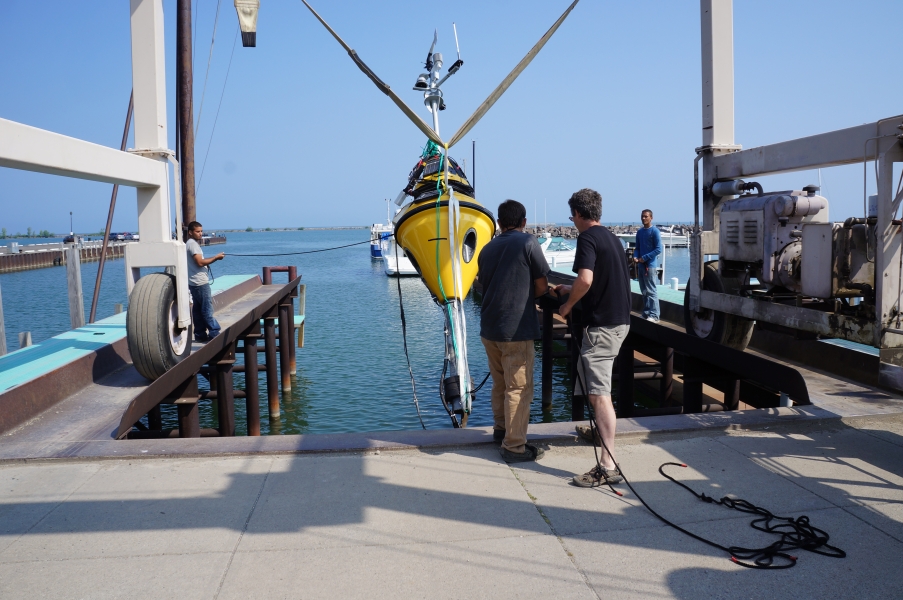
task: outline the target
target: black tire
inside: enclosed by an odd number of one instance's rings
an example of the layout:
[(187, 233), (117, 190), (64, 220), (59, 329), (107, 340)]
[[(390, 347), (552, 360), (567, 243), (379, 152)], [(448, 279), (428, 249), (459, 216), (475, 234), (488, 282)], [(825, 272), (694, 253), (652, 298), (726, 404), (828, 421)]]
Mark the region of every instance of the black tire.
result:
[[(744, 350), (750, 341), (755, 321), (741, 317), (709, 309), (702, 309), (698, 314), (689, 309), (689, 292), (684, 295), (684, 311), (685, 329), (688, 334), (739, 350)], [(718, 271), (718, 261), (712, 261), (705, 264), (704, 269), (703, 290), (735, 295), (739, 293), (740, 282), (737, 278), (722, 277)]]
[(127, 314), (127, 338), (129, 351), (134, 365), (138, 372), (147, 379), (154, 380), (158, 378), (190, 354), (191, 348), (192, 326), (181, 330), (175, 328), (176, 298), (176, 286), (174, 276), (163, 273), (153, 273), (139, 279), (129, 297), (129, 304)]

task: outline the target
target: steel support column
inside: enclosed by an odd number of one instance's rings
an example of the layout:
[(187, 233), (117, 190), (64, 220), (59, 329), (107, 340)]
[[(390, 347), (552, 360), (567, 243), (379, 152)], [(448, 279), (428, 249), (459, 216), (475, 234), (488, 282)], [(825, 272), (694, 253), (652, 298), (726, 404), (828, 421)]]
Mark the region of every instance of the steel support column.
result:
[(271, 419), (280, 417), (280, 402), (278, 384), (277, 361), (276, 336), (275, 328), (278, 311), (278, 305), (270, 309), (264, 316), (264, 336), (267, 390), (268, 402), (269, 416)]
[(243, 337), (243, 349), (246, 395), (246, 404), (248, 436), (259, 436), (261, 432), (260, 427), (259, 387), (258, 378), (258, 353), (257, 340), (261, 338), (260, 325), (255, 323)]
[(673, 386), (674, 352), (673, 348), (669, 347), (664, 347), (662, 351), (661, 364), (661, 368), (662, 378), (660, 384), (660, 395), (659, 402), (661, 407), (671, 406), (672, 402)]
[(216, 381), (219, 422), (218, 429), (221, 437), (230, 437), (235, 435), (234, 392), (233, 374), (232, 369), (235, 362), (235, 344), (231, 343), (215, 362)]
[(279, 322), (278, 326), (279, 348), (279, 360), (282, 392), (287, 393), (291, 391), (291, 367), (290, 354), (292, 346), (291, 341), (294, 330), (294, 320), (290, 310), (292, 306), (290, 297), (286, 297), (279, 303)]

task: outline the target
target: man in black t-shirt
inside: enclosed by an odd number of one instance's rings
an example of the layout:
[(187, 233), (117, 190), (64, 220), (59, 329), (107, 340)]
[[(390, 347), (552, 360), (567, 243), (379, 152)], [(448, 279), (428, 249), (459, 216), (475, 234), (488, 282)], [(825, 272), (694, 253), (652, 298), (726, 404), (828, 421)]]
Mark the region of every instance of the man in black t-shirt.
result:
[(526, 224), (526, 208), (515, 200), (507, 200), (498, 207), (498, 224), (502, 233), (484, 247), (478, 258), (479, 277), (483, 290), (480, 336), (487, 354), (492, 380), (491, 404), (494, 418), (494, 439), (501, 442), (500, 454), (507, 463), (537, 460), (543, 456), (543, 450), (525, 442), (533, 393), (534, 340), (540, 337), (534, 298), (546, 293), (549, 267), (535, 237), (522, 231)]
[(622, 244), (614, 234), (600, 224), (602, 205), (601, 194), (588, 188), (574, 193), (568, 201), (574, 223), (579, 233), (573, 271), (578, 275), (572, 286), (563, 285), (555, 287), (556, 295), (570, 294), (568, 299), (558, 310), (565, 318), (580, 301), (584, 317), (582, 346), (574, 395), (587, 395), (592, 405), (599, 434), (611, 454), (602, 450), (601, 470), (598, 465), (585, 474), (574, 477), (574, 484), (583, 487), (593, 487), (607, 483), (619, 483), (622, 478), (613, 459), (616, 418), (611, 399), (611, 380), (613, 363), (629, 330), (631, 300), (629, 272)]

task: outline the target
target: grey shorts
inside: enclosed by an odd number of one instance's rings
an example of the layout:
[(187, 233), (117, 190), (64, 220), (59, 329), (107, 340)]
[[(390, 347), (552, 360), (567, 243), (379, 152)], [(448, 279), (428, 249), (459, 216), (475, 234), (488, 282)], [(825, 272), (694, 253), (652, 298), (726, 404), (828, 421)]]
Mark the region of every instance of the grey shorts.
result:
[(619, 352), (621, 346), (629, 331), (629, 325), (624, 324), (615, 326), (587, 327), (584, 332), (574, 391), (574, 395), (587, 395), (583, 390), (582, 382), (586, 383), (589, 395), (610, 395), (613, 363)]

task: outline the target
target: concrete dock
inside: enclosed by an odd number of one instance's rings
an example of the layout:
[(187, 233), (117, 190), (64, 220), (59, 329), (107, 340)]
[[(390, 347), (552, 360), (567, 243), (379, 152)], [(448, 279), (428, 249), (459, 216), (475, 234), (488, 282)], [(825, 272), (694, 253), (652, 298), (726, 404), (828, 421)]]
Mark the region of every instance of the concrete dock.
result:
[[(38, 376), (92, 359), (91, 381), (0, 434), (0, 598), (174, 598), (626, 598), (897, 597), (903, 576), (896, 568), (903, 546), (903, 397), (866, 381), (784, 358), (804, 379), (810, 403), (781, 408), (677, 414), (619, 419), (617, 454), (624, 472), (647, 502), (678, 525), (723, 545), (765, 546), (775, 539), (750, 527), (751, 516), (700, 501), (656, 472), (662, 462), (687, 463), (671, 473), (698, 491), (717, 498), (729, 494), (788, 517), (806, 515), (849, 555), (842, 560), (800, 551), (797, 567), (763, 573), (738, 566), (725, 554), (669, 528), (648, 512), (624, 484), (619, 498), (606, 489), (581, 489), (570, 484), (571, 477), (594, 466), (593, 449), (576, 437), (574, 422), (531, 424), (529, 438), (547, 450), (541, 462), (508, 466), (500, 460), (489, 428), (251, 437), (116, 439), (117, 423), (137, 388), (147, 385), (123, 361), (101, 369), (99, 346), (115, 349), (124, 342), (120, 316), (96, 330), (78, 330), (51, 343), (7, 356), (0, 387), (8, 397)], [(267, 291), (241, 291), (254, 279), (222, 280), (220, 321), (227, 327), (243, 313), (247, 296)], [(831, 349), (854, 372), (870, 353), (813, 340), (825, 357)]]
[(898, 567), (903, 545), (903, 421), (897, 416), (788, 422), (756, 431), (696, 430), (653, 436), (622, 436), (617, 453), (624, 471), (647, 501), (681, 526), (725, 544), (765, 545), (773, 539), (748, 527), (749, 516), (700, 502), (656, 473), (659, 464), (670, 460), (690, 465), (674, 473), (697, 490), (715, 496), (736, 495), (783, 516), (808, 515), (849, 557), (839, 560), (801, 551), (797, 567), (782, 571), (752, 571), (733, 564), (724, 554), (668, 528), (649, 514), (623, 484), (623, 499), (603, 489), (581, 489), (568, 484), (571, 476), (593, 465), (592, 448), (580, 442), (553, 441), (541, 463), (507, 466), (491, 444), (420, 450), (294, 455), (6, 462), (0, 468), (0, 598), (118, 598), (122, 597), (181, 598), (746, 598), (898, 597), (903, 577)]

